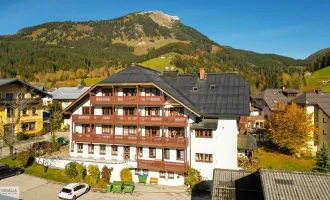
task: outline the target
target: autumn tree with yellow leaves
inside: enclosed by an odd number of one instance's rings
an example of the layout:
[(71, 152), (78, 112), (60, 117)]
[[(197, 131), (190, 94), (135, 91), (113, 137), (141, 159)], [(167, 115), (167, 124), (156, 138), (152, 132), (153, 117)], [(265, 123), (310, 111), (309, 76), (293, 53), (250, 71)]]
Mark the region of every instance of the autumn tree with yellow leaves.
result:
[(281, 151), (290, 154), (294, 154), (299, 153), (303, 150), (305, 151), (309, 151), (312, 145), (314, 140), (314, 136), (317, 132), (317, 128), (313, 123), (313, 114), (307, 114), (305, 109), (299, 107), (294, 103), (286, 106), (284, 110), (280, 110), (272, 114), (272, 116), (269, 120), (267, 124), (269, 129), (268, 134), (270, 138), (272, 143), (276, 145)]

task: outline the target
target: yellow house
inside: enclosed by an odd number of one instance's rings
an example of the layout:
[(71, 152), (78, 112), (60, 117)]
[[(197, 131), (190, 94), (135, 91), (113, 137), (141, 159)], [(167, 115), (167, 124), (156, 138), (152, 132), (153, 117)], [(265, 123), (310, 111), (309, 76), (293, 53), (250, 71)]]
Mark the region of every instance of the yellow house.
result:
[(0, 79), (0, 130), (6, 130), (14, 128), (16, 133), (22, 132), (26, 134), (34, 134), (41, 133), (43, 129), (43, 115), (42, 98), (48, 95), (46, 92), (42, 91), (37, 88), (32, 86), (27, 83), (15, 78), (8, 78), (4, 79)]
[(312, 112), (313, 116), (313, 123), (318, 125), (317, 126), (318, 130), (318, 134), (316, 135), (315, 136), (315, 142), (311, 142), (311, 144), (314, 143), (315, 150), (319, 151), (322, 148), (323, 144), (327, 145), (328, 149), (330, 149), (330, 93), (328, 92), (324, 92), (317, 90), (318, 91), (305, 93), (301, 95), (293, 100), (291, 101), (305, 108), (307, 113), (311, 114)]

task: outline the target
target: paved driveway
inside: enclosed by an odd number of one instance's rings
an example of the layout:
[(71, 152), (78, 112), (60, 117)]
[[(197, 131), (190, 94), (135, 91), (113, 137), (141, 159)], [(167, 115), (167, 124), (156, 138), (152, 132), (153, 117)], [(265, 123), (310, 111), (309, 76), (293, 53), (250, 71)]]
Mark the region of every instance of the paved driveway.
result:
[[(132, 195), (128, 194), (112, 194), (107, 193), (95, 192), (91, 191), (77, 199), (82, 200), (95, 200), (118, 199), (151, 200), (156, 199), (163, 200), (187, 200), (192, 198), (185, 192), (185, 187), (168, 187), (164, 186), (148, 185), (136, 185), (136, 189)], [(55, 200), (59, 199), (58, 194), (61, 189), (64, 185), (62, 184), (52, 182), (42, 179), (28, 175), (22, 174), (22, 175), (11, 177), (0, 181), (0, 186), (19, 186), (20, 194), (20, 199), (27, 200), (33, 199), (34, 200)]]

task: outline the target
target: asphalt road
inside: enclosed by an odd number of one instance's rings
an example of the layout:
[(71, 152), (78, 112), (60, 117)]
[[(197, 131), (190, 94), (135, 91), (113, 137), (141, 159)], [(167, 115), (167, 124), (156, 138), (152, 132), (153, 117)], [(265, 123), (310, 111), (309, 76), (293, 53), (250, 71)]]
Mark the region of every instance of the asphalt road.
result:
[[(185, 191), (185, 186), (177, 187), (170, 187), (155, 185), (140, 185), (136, 184), (136, 188), (133, 195), (127, 194), (117, 194), (97, 192), (90, 191), (77, 199), (82, 200), (95, 200), (118, 199), (151, 200), (157, 199), (158, 200), (188, 200), (192, 198)], [(0, 181), (0, 186), (19, 186), (20, 195), (20, 199), (25, 200), (55, 200), (59, 199), (58, 194), (64, 185), (35, 177), (30, 175), (20, 174), (22, 175), (7, 178)]]

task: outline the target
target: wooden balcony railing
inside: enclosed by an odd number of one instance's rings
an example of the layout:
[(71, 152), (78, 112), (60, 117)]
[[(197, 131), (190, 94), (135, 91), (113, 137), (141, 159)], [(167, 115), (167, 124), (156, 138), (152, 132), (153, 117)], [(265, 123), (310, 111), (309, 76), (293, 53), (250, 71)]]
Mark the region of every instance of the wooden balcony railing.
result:
[(97, 134), (96, 135), (94, 131), (88, 134), (76, 133), (78, 132), (72, 133), (72, 141), (79, 142), (89, 142), (113, 144), (131, 144), (135, 145), (138, 144), (140, 145), (157, 146), (173, 147), (180, 148), (187, 148), (188, 144), (188, 138), (173, 138), (154, 136), (149, 136), (127, 135), (115, 135), (107, 133), (108, 134), (102, 133), (104, 134)]
[(247, 120), (253, 121), (258, 120), (264, 120), (264, 116), (249, 116), (248, 115)]
[(187, 163), (171, 162), (163, 161), (145, 160), (138, 160), (137, 164), (137, 168), (142, 169), (147, 169), (160, 171), (179, 172), (187, 172), (188, 168), (188, 164)]
[(164, 125), (169, 126), (187, 126), (188, 124), (188, 118), (183, 116), (148, 116), (126, 115), (72, 115), (72, 121), (76, 123), (85, 124), (90, 124), (88, 123), (97, 124), (118, 124), (137, 125), (135, 124), (144, 125), (148, 125), (161, 126), (164, 122)]
[(139, 104), (137, 103), (144, 105), (162, 105), (164, 102), (164, 97), (162, 96), (91, 96), (90, 98), (91, 104), (96, 105), (100, 105), (119, 104), (127, 105), (134, 104)]

